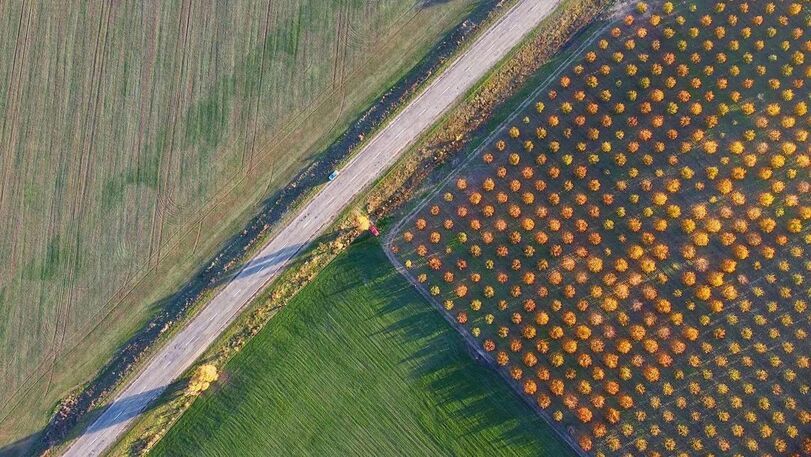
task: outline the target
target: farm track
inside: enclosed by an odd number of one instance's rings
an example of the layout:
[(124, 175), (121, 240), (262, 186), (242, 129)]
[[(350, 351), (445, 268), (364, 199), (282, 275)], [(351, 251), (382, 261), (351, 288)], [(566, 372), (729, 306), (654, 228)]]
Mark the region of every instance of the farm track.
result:
[(557, 2), (540, 0), (522, 0), (484, 32), (470, 47), (368, 143), (346, 166), (336, 180), (328, 184), (302, 209), (294, 220), (280, 231), (204, 309), (160, 351), (135, 379), (68, 449), (66, 455), (75, 456), (99, 455), (104, 452), (142, 411), (151, 402), (175, 379), (180, 376), (236, 317), (241, 309), (256, 296), (266, 284), (278, 275), (290, 260), (325, 228), (361, 190), (371, 183), (394, 162), (401, 153), (450, 108), (454, 102), (477, 82), (554, 8)]

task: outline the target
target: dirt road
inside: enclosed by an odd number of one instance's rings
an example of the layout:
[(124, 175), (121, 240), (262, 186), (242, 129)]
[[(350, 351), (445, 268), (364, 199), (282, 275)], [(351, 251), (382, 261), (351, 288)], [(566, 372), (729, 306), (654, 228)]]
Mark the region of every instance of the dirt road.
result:
[(454, 62), (361, 149), (334, 180), (323, 187), (289, 224), (282, 229), (211, 302), (146, 365), (133, 381), (69, 448), (64, 455), (74, 457), (98, 456), (110, 447), (144, 409), (150, 403), (191, 365), (259, 292), (282, 271), (291, 259), (321, 233), (359, 193), (376, 179), (427, 129), (433, 124), (463, 95), (472, 87), (557, 5), (558, 0), (521, 0), (486, 31)]

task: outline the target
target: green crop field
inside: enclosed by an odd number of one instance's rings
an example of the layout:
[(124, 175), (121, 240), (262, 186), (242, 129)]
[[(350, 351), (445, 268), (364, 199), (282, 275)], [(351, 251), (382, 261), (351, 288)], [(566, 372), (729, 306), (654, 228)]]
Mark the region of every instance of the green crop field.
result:
[(466, 350), (464, 341), (422, 297), (391, 267), (376, 240), (358, 242), (329, 266), (225, 366), (218, 383), (202, 395), (153, 451), (153, 455), (505, 455), (570, 455), (536, 414), (512, 392), (496, 373), (475, 362)]
[(125, 339), (207, 258), (256, 211), (257, 204), (285, 183), (348, 125), (365, 107), (418, 61), (445, 31), (462, 20), (475, 2), (464, 0), (437, 2), (386, 0), (305, 0), (232, 2), (160, 2), (150, 6), (132, 0), (117, 2), (1, 2), (0, 9), (0, 222), (0, 398), (0, 446), (22, 438), (43, 426), (58, 399), (93, 375)]

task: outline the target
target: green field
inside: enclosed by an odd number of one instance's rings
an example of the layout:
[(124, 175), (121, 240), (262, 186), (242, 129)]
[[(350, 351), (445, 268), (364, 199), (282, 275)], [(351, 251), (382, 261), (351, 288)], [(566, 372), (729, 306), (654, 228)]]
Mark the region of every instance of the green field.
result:
[(425, 300), (392, 268), (375, 239), (357, 243), (332, 263), (224, 367), (220, 382), (198, 400), (153, 451), (156, 456), (295, 455), (570, 455), (539, 417), (513, 393), (496, 373), (473, 361), (461, 338)]
[(118, 2), (1, 2), (0, 9), (0, 222), (0, 394), (0, 447), (43, 427), (56, 401), (95, 373), (125, 339), (256, 211), (258, 203), (285, 183), (348, 125), (367, 105), (417, 62), (445, 31), (462, 20), (475, 1), (430, 2), (391, 0), (308, 0), (225, 2), (163, 2), (150, 6), (129, 0)]

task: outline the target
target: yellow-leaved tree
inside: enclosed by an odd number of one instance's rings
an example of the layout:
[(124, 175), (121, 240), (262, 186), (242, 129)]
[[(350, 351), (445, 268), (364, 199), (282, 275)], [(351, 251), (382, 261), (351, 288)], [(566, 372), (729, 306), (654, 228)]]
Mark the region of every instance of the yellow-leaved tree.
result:
[(369, 230), (371, 224), (369, 218), (365, 214), (357, 213), (355, 217), (355, 226), (358, 230), (362, 232), (368, 230)]
[(218, 379), (219, 375), (217, 368), (211, 364), (205, 364), (196, 368), (191, 378), (187, 387), (187, 392), (192, 395), (195, 395), (201, 393), (209, 388), (210, 384)]

